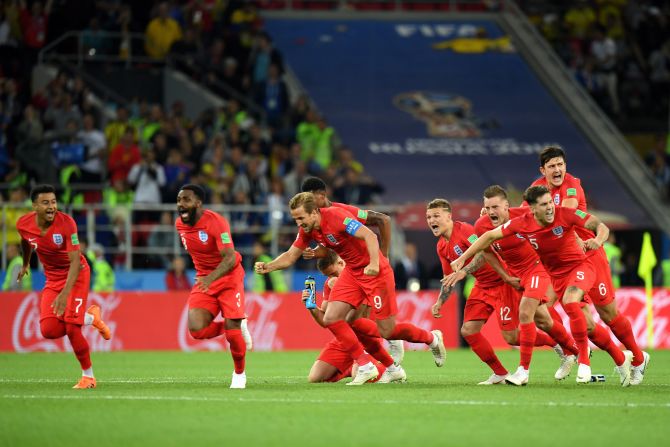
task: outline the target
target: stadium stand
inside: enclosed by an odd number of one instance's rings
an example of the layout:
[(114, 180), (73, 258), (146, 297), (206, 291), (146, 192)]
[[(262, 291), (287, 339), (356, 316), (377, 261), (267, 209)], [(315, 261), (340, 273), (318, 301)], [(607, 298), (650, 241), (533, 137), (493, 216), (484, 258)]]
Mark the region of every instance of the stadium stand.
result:
[[(645, 212), (608, 170), (521, 60), (503, 31), (487, 18), (506, 9), (506, 1), (174, 1), (97, 2), (60, 0), (44, 2), (2, 1), (0, 7), (0, 170), (3, 200), (11, 211), (27, 205), (16, 198), (37, 181), (61, 185), (60, 200), (75, 216), (86, 239), (104, 245), (107, 257), (116, 268), (138, 269), (162, 266), (181, 251), (177, 241), (158, 250), (148, 244), (152, 235), (172, 233), (172, 226), (160, 221), (161, 211), (170, 211), (178, 185), (188, 181), (207, 185), (210, 204), (229, 216), (238, 245), (249, 263), (254, 240), (267, 241), (273, 254), (290, 244), (293, 229), (278, 205), (286, 202), (306, 175), (319, 175), (330, 185), (334, 198), (363, 205), (423, 200), (438, 188), (450, 196), (473, 201), (482, 187), (495, 180), (523, 190), (529, 173), (535, 170), (534, 152), (542, 144), (556, 140), (546, 135), (562, 135), (576, 173), (598, 165), (598, 173), (589, 172), (589, 192), (596, 207), (623, 215), (631, 227), (653, 225)], [(570, 7), (552, 7), (550, 2), (524, 1), (521, 6), (615, 122), (632, 125), (648, 106), (661, 121), (668, 105), (651, 100), (668, 85), (662, 73), (665, 46), (647, 37), (667, 16), (667, 10), (651, 2), (634, 12), (620, 2), (598, 1), (592, 8), (601, 24), (618, 10), (623, 22), (623, 34), (604, 36), (617, 42), (617, 59), (618, 89), (591, 91), (585, 71), (595, 56), (590, 34), (575, 38)], [(379, 49), (387, 42), (374, 40), (382, 26), (360, 21), (334, 24), (328, 33), (316, 29), (326, 22), (278, 20), (286, 12), (340, 10), (352, 14), (392, 11), (457, 12), (476, 26), (469, 30), (458, 30), (459, 23), (444, 19), (445, 27), (421, 27), (420, 22), (387, 23), (391, 34), (407, 42), (423, 41), (421, 64), (402, 64), (412, 46)], [(486, 151), (523, 151), (522, 156), (498, 157), (495, 169), (485, 166), (482, 156), (449, 157), (445, 168), (420, 157), (413, 157), (411, 171), (404, 162), (383, 163), (398, 156), (391, 152), (428, 144), (427, 151), (463, 151), (463, 146), (434, 147), (433, 137), (476, 137)], [(516, 92), (504, 86), (505, 75), (492, 82), (485, 77), (484, 65), (493, 61), (504, 70), (525, 76), (526, 98), (536, 98), (539, 108), (524, 107), (523, 113), (509, 113), (506, 104), (516, 104)], [(375, 67), (363, 53), (356, 66), (362, 70), (341, 90), (342, 75), (351, 68), (337, 63), (343, 55), (352, 58), (353, 32), (362, 32), (367, 49), (389, 59)], [(368, 116), (383, 117), (384, 127), (368, 121), (350, 105), (370, 94), (366, 90), (386, 94), (386, 110), (367, 109)], [(657, 157), (650, 153), (649, 162), (660, 188), (667, 190), (670, 179), (660, 137)], [(182, 86), (195, 86), (189, 102), (163, 90), (163, 79), (170, 77)], [(462, 52), (479, 52), (471, 79), (460, 63), (468, 57)], [(427, 168), (443, 174), (451, 183), (425, 182)], [(427, 111), (417, 110), (418, 103), (439, 109), (442, 121), (432, 122)], [(555, 127), (535, 132), (533, 118), (541, 115)], [(553, 13), (559, 20), (557, 39), (545, 28)], [(414, 79), (419, 87), (392, 84), (392, 78)], [(318, 67), (295, 55), (299, 51), (320, 62)], [(643, 73), (635, 79), (629, 51)], [(491, 94), (510, 94), (493, 104)], [(436, 68), (448, 76), (435, 80)], [(311, 95), (294, 86), (298, 80)], [(82, 13), (66, 14), (73, 7)], [(6, 223), (4, 235), (13, 231)], [(202, 107), (193, 106), (202, 97)]]

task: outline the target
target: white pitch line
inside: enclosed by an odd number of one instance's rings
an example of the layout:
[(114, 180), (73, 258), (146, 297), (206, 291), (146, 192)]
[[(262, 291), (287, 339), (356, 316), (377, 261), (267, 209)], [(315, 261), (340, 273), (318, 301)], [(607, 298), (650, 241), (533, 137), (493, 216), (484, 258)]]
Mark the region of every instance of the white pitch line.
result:
[[(224, 377), (183, 378), (162, 377), (158, 378), (126, 379), (128, 378), (108, 378), (100, 379), (100, 382), (107, 383), (152, 384), (167, 384), (171, 383), (178, 384), (199, 384), (220, 383), (228, 380), (228, 376)], [(9, 378), (0, 378), (0, 383), (69, 383), (77, 379), (50, 379), (46, 378), (42, 379), (38, 378), (17, 379)], [(259, 379), (285, 379), (300, 380), (307, 384), (307, 376), (264, 376)]]
[(26, 399), (43, 400), (87, 400), (92, 399), (130, 401), (179, 401), (212, 402), (265, 403), (294, 403), (317, 404), (353, 404), (357, 405), (365, 404), (406, 405), (437, 405), (460, 406), (492, 406), (521, 407), (526, 406), (547, 407), (622, 408), (670, 408), (670, 402), (662, 403), (644, 403), (570, 402), (561, 401), (533, 402), (492, 401), (462, 400), (384, 400), (366, 401), (333, 399), (271, 398), (219, 397), (169, 396), (136, 396), (104, 395), (92, 393), (84, 395), (19, 395), (13, 394), (1, 395), (0, 399), (11, 399), (22, 400)]

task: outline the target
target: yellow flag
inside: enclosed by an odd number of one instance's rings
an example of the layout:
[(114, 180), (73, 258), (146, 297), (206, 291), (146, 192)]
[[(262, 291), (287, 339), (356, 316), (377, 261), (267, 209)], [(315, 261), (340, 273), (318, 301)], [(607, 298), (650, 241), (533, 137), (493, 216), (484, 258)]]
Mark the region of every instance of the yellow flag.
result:
[(638, 269), (638, 276), (644, 280), (651, 280), (652, 272), (657, 263), (657, 259), (654, 251), (649, 232), (644, 232), (643, 239)]
[(656, 257), (651, 240), (650, 233), (644, 232), (638, 268), (638, 275), (644, 280), (645, 286), (647, 322), (647, 345), (651, 348), (655, 348), (654, 337), (654, 326), (653, 303), (653, 283), (652, 272), (657, 263)]

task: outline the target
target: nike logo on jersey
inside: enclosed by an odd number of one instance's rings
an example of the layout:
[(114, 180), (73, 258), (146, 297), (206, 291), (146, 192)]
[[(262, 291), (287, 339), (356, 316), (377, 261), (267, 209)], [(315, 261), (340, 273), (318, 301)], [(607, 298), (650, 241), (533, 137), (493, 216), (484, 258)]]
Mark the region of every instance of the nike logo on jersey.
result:
[(38, 238), (29, 238), (28, 241), (31, 242), (37, 239)]

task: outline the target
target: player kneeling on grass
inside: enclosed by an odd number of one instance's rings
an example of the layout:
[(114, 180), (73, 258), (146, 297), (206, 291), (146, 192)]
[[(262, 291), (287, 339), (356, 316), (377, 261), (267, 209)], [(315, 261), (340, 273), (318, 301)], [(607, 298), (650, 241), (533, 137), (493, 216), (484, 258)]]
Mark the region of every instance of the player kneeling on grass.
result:
[(48, 185), (38, 185), (30, 192), (34, 211), (26, 214), (19, 219), (16, 226), (20, 235), (23, 254), (23, 265), (17, 277), (18, 283), (29, 272), (31, 254), (35, 251), (44, 268), (46, 280), (40, 303), (40, 329), (42, 336), (48, 339), (57, 339), (66, 335), (82, 368), (82, 379), (72, 388), (79, 389), (96, 388), (96, 380), (93, 374), (89, 345), (81, 330), (82, 325), (93, 325), (105, 339), (110, 339), (112, 333), (101, 319), (99, 306), (93, 305), (85, 312), (89, 290), (90, 274), (88, 264), (80, 251), (76, 224), (70, 216), (58, 210), (54, 186)]
[[(256, 273), (263, 274), (287, 268), (296, 262), (313, 241), (334, 250), (346, 263), (339, 281), (334, 286), (324, 318), (325, 325), (360, 366), (357, 374), (349, 385), (361, 385), (377, 377), (379, 372), (373, 361), (373, 357), (383, 363), (389, 371), (394, 363), (387, 353), (384, 361), (380, 360), (377, 355), (383, 356), (383, 348), (375, 352), (379, 344), (373, 342), (380, 337), (395, 340), (400, 339), (429, 345), (437, 366), (443, 366), (446, 354), (440, 330), (429, 332), (408, 323), (396, 323), (397, 306), (393, 273), (387, 258), (381, 254), (375, 234), (344, 210), (333, 207), (318, 209), (312, 193), (300, 193), (293, 197), (289, 203), (290, 213), (300, 229), (296, 240), (289, 249), (270, 262), (256, 262), (254, 266)], [(365, 319), (356, 319), (357, 332), (345, 321), (349, 311), (372, 301), (374, 302), (376, 323)], [(360, 338), (360, 333), (366, 333), (367, 337)]]
[[(310, 383), (327, 382), (336, 382), (344, 378), (355, 376), (357, 371), (358, 365), (334, 337), (324, 348), (310, 370), (308, 378)], [(345, 266), (345, 262), (332, 250), (327, 250), (326, 257), (319, 259), (317, 263), (317, 267), (321, 273), (328, 277), (324, 287), (321, 307), (317, 306), (314, 292), (307, 288), (303, 291), (302, 300), (314, 319), (320, 326), (324, 327), (323, 318), (328, 304), (328, 300), (331, 290)], [(386, 368), (377, 360), (376, 365), (381, 374), (374, 381), (385, 383), (396, 381), (404, 382), (406, 378), (404, 370), (398, 365), (394, 368), (400, 372), (392, 375), (387, 373)], [(348, 316), (352, 318), (356, 311), (352, 310)]]

